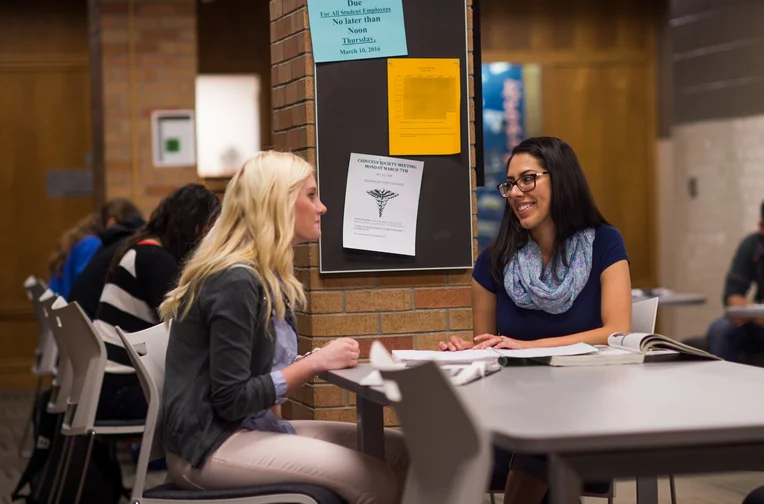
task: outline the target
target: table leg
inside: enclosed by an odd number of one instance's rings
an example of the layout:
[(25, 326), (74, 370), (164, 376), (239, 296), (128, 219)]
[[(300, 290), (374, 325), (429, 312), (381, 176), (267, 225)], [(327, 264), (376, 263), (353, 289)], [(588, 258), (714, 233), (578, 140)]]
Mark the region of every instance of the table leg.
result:
[(658, 482), (656, 477), (638, 477), (636, 481), (637, 491), (637, 504), (658, 504)]
[(565, 460), (558, 455), (552, 454), (549, 458), (549, 477), (551, 498), (550, 504), (576, 504), (580, 503), (580, 496), (582, 488), (582, 482), (579, 476)]
[(384, 439), (384, 428), (383, 407), (370, 401), (366, 400), (359, 396), (356, 396), (356, 400), (358, 439), (358, 450), (364, 453), (375, 457), (381, 460), (385, 460)]

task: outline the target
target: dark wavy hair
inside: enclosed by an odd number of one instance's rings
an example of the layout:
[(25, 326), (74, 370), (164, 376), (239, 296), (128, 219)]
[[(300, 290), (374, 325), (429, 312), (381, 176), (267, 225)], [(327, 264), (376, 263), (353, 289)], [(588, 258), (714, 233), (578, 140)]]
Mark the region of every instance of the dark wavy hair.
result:
[(122, 224), (129, 221), (142, 220), (143, 217), (140, 211), (131, 201), (124, 198), (116, 198), (106, 202), (101, 209), (100, 216), (102, 227), (106, 229), (108, 221), (113, 217), (117, 224)]
[[(507, 166), (507, 170), (513, 157), (519, 154), (528, 154), (537, 160), (542, 169), (550, 173), (551, 185), (551, 217), (555, 227), (556, 236), (552, 258), (553, 272), (557, 276), (556, 266), (558, 254), (562, 254), (562, 263), (568, 265), (564, 244), (566, 240), (579, 231), (608, 224), (597, 207), (576, 155), (571, 146), (559, 138), (549, 137), (537, 137), (524, 140), (512, 150)], [(527, 243), (530, 232), (522, 227), (507, 199), (499, 231), (489, 250), (492, 276), (497, 283), (503, 284), (504, 269), (516, 252)]]
[(157, 237), (161, 241), (162, 247), (171, 253), (178, 263), (182, 264), (187, 256), (195, 247), (207, 228), (218, 215), (220, 208), (220, 201), (217, 196), (204, 186), (199, 184), (188, 184), (177, 189), (163, 199), (152, 213), (147, 223), (142, 227), (123, 244), (115, 255), (109, 271), (113, 271), (126, 252), (137, 243), (150, 237)]

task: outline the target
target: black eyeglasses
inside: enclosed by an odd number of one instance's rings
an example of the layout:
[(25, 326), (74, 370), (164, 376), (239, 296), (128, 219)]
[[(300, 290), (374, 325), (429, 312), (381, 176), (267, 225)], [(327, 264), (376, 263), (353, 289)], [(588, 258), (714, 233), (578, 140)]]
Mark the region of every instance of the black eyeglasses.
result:
[(502, 196), (504, 198), (508, 197), (513, 187), (516, 185), (521, 192), (528, 192), (532, 190), (536, 187), (536, 179), (541, 176), (549, 174), (549, 172), (542, 172), (540, 173), (535, 173), (523, 175), (516, 181), (509, 180), (503, 183), (498, 184), (497, 188)]

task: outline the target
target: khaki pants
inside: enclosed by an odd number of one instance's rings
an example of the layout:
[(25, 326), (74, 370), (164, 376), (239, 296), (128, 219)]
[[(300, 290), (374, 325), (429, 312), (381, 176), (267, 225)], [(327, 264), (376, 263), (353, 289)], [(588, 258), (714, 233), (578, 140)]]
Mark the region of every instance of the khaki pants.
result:
[(337, 493), (351, 504), (394, 504), (400, 501), (408, 465), (408, 455), (402, 433), (385, 428), (385, 462), (357, 451), (357, 425), (340, 422), (312, 421), (292, 421), (297, 435), (258, 431), (238, 430), (207, 458), (200, 468), (193, 468), (188, 462), (172, 454), (167, 454), (169, 478), (178, 486), (188, 489), (215, 490), (280, 483), (298, 483), (311, 484), (327, 488)]

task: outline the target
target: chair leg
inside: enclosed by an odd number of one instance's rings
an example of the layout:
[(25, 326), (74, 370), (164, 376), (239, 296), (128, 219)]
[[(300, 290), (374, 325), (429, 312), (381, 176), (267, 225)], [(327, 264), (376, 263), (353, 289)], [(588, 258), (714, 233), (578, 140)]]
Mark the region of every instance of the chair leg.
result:
[(676, 496), (676, 492), (675, 479), (673, 474), (670, 474), (669, 477), (670, 488), (671, 502), (672, 504), (676, 504), (677, 501)]
[[(64, 488), (71, 459), (74, 449), (74, 443), (75, 439), (71, 436), (67, 436), (64, 442), (64, 448), (63, 452), (64, 456), (64, 462), (63, 475), (58, 468), (54, 480), (48, 500), (48, 504), (55, 502), (55, 504), (59, 504), (61, 496)], [(60, 485), (58, 485), (59, 481), (58, 477), (61, 474)], [(56, 496), (55, 501), (52, 501), (54, 493)]]
[(24, 446), (26, 442), (31, 426), (32, 428), (34, 413), (34, 409), (30, 414), (26, 423), (20, 439), (17, 451), (18, 458), (25, 458)]
[[(61, 417), (57, 422), (53, 437), (49, 440), (50, 444), (50, 451), (46, 460), (40, 482), (45, 482), (48, 474), (52, 465), (52, 456), (53, 444), (55, 440), (55, 435), (60, 435), (61, 427), (63, 420)], [(40, 493), (42, 489), (43, 485), (39, 484), (34, 494), (34, 498), (36, 502), (40, 502)], [(56, 463), (56, 475), (60, 467), (60, 460), (59, 463)]]
[(81, 495), (84, 485), (90, 461), (92, 450), (93, 445), (95, 438), (95, 431), (91, 431), (83, 469), (78, 488), (74, 504), (79, 504), (80, 499)]
[(42, 387), (42, 377), (38, 375), (37, 382), (34, 394), (34, 398), (31, 410), (19, 443), (17, 453), (19, 458), (24, 458), (24, 445), (29, 434), (30, 428), (32, 427), (34, 419), (35, 406), (38, 402)]
[(493, 504), (495, 504), (495, 497), (493, 492), (489, 492), (490, 503)]

